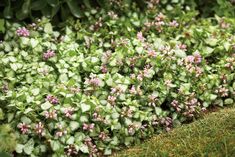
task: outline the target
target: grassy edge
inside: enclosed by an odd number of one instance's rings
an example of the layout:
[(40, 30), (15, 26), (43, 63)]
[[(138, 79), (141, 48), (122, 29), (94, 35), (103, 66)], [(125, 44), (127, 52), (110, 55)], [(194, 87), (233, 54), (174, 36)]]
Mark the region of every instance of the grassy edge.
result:
[(129, 149), (124, 150), (113, 155), (113, 157), (169, 157), (196, 156), (194, 157), (203, 156), (208, 156), (219, 157), (221, 156), (226, 157), (235, 156), (235, 107), (220, 110), (217, 112), (213, 112), (206, 115), (202, 118), (190, 124), (184, 125), (178, 128), (173, 129), (170, 133), (164, 133), (160, 135), (157, 135), (139, 145), (133, 147)]

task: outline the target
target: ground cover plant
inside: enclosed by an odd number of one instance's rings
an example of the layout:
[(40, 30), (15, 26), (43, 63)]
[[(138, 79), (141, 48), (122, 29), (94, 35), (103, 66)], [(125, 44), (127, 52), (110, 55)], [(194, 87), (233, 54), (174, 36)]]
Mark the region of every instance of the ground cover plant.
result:
[(148, 9), (143, 13), (137, 5), (125, 6), (119, 6), (117, 12), (100, 8), (84, 11), (85, 20), (78, 20), (71, 18), (61, 24), (59, 28), (51, 24), (51, 20), (43, 17), (29, 24), (21, 24), (10, 21), (4, 21), (5, 36), (0, 45), (0, 84), (1, 88), (0, 95), (0, 104), (1, 108), (0, 117), (1, 123), (7, 123), (16, 133), (12, 136), (16, 138), (17, 142), (14, 153), (17, 156), (51, 156), (55, 157), (70, 156), (99, 156), (110, 155), (113, 150), (117, 150), (147, 138), (154, 134), (169, 131), (175, 126), (194, 120), (210, 107), (232, 105), (234, 101), (235, 89), (234, 77), (235, 55), (235, 39), (234, 35), (235, 25), (234, 18), (215, 16), (208, 18), (197, 18), (199, 12), (191, 7), (182, 11), (181, 7), (186, 3), (176, 5), (176, 9), (169, 8), (161, 9), (156, 4), (160, 6), (165, 4), (156, 1), (148, 3)]

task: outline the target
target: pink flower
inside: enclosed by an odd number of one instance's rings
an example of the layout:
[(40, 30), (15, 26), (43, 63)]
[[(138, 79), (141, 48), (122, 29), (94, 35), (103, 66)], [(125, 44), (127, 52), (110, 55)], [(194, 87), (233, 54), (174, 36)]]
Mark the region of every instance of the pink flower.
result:
[(44, 131), (44, 126), (40, 121), (37, 125), (36, 123), (35, 129), (36, 133), (41, 136), (43, 136), (45, 134)]
[(142, 74), (138, 74), (137, 77), (138, 81), (142, 81), (143, 79), (143, 75)]
[(174, 27), (178, 27), (179, 25), (179, 23), (175, 20), (174, 20), (168, 24), (170, 25), (168, 26)]
[(29, 30), (28, 30), (24, 27), (20, 27), (22, 28), (18, 28), (16, 32), (18, 36), (28, 37), (30, 34)]
[(186, 61), (190, 63), (193, 63), (194, 61), (194, 56), (190, 55), (186, 57)]
[(199, 52), (196, 52), (194, 55), (194, 62), (197, 64), (201, 63), (202, 59), (202, 58)]
[(133, 84), (130, 90), (129, 90), (131, 94), (136, 94), (137, 92), (134, 85)]
[(24, 123), (19, 123), (17, 127), (19, 128), (22, 133), (23, 134), (24, 134), (28, 133), (30, 126)]
[(134, 135), (135, 131), (135, 129), (134, 125), (129, 125), (128, 129), (128, 133), (131, 135)]
[(102, 65), (101, 68), (102, 73), (107, 73), (108, 70), (106, 65)]
[(87, 79), (87, 77), (85, 83), (95, 87), (97, 87), (101, 85), (101, 80), (99, 78), (95, 77), (92, 76), (90, 79)]
[(137, 39), (141, 41), (142, 42), (146, 41), (145, 40), (145, 37), (144, 39), (142, 32), (138, 32), (137, 35)]
[(56, 127), (60, 130), (56, 132), (56, 136), (60, 137), (67, 134), (67, 131), (64, 129), (63, 128), (61, 124), (60, 124)]
[(187, 51), (187, 45), (183, 44), (179, 44), (178, 46), (177, 44), (177, 48), (178, 48), (184, 51)]
[(100, 132), (99, 137), (99, 138), (103, 141), (108, 138), (107, 134), (104, 132)]
[(156, 18), (155, 16), (155, 20), (158, 21), (163, 21), (165, 19), (165, 15), (164, 15), (161, 13), (160, 12)]
[(77, 156), (78, 152), (75, 146), (71, 144), (72, 145), (67, 146), (65, 149), (66, 155), (69, 156)]
[(156, 57), (157, 55), (156, 51), (152, 50), (148, 50), (148, 56), (152, 57)]
[(60, 131), (62, 130), (58, 131), (54, 134), (59, 137), (60, 137), (66, 134), (68, 132)]
[(54, 96), (48, 95), (46, 98), (47, 102), (48, 101), (52, 104), (58, 104), (59, 102), (58, 98), (57, 98)]
[(45, 116), (48, 120), (48, 118), (52, 119), (56, 119), (57, 117), (57, 115), (56, 110), (52, 110), (54, 111), (48, 111), (50, 112), (46, 111), (45, 114)]
[(70, 91), (74, 93), (79, 93), (80, 92), (80, 88), (78, 87), (72, 87), (71, 86)]
[(87, 130), (91, 132), (93, 132), (93, 131), (95, 124), (94, 123), (90, 124), (88, 124), (84, 123), (83, 126), (83, 130)]
[(64, 112), (66, 117), (71, 118), (74, 111), (74, 108), (70, 107), (68, 108), (66, 108)]
[(114, 105), (116, 100), (116, 97), (114, 96), (110, 96), (109, 94), (108, 98), (108, 102), (112, 105)]
[(45, 60), (49, 60), (47, 59), (51, 58), (55, 56), (55, 52), (52, 50), (47, 50), (43, 55), (43, 59)]

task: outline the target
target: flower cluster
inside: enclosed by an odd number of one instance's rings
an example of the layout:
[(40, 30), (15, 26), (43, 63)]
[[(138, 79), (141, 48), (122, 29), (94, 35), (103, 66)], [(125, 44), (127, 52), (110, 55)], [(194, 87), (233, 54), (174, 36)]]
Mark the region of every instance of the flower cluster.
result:
[(30, 33), (29, 30), (24, 27), (20, 27), (22, 28), (18, 28), (16, 32), (18, 36), (27, 37), (31, 34)]
[(52, 104), (58, 104), (59, 102), (58, 98), (54, 96), (50, 95), (47, 95), (46, 100), (47, 101), (48, 101)]
[(55, 56), (55, 52), (52, 50), (47, 50), (43, 55), (43, 59), (45, 60), (49, 60), (47, 59), (51, 58)]

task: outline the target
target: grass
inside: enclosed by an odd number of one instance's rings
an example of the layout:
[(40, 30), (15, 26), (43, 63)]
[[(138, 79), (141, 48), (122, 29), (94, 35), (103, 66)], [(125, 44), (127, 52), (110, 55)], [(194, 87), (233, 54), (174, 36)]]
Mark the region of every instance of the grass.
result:
[(173, 129), (171, 132), (158, 135), (146, 141), (141, 144), (126, 150), (124, 150), (113, 155), (113, 157), (235, 157), (235, 108), (228, 108), (219, 111), (208, 114), (202, 118), (190, 124), (184, 125), (178, 128)]

